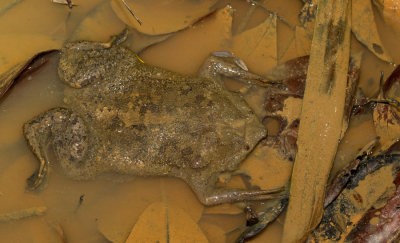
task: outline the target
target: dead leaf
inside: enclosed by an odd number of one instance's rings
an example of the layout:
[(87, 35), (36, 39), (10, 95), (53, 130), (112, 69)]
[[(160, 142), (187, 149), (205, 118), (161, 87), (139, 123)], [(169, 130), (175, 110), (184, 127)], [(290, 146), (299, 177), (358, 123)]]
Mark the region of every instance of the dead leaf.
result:
[(13, 83), (15, 79), (29, 62), (30, 62), (30, 59), (26, 60), (28, 61), (22, 62), (17, 64), (9, 70), (4, 73), (0, 74), (0, 98), (4, 97), (3, 96)]
[(12, 34), (7, 35), (2, 35), (0, 39), (0, 56), (2, 57), (0, 60), (0, 76), (11, 70), (17, 66), (25, 63), (38, 53), (49, 50), (61, 48), (62, 44), (62, 40), (52, 38), (47, 36), (41, 35), (34, 35)]
[(242, 175), (232, 175), (232, 173), (231, 172), (227, 172), (225, 173), (221, 173), (218, 177), (217, 187), (218, 186), (230, 188), (247, 190), (246, 189), (246, 185), (241, 176)]
[(0, 74), (0, 99), (2, 98), (9, 88), (13, 85), (17, 78), (22, 79), (27, 75), (35, 71), (48, 61), (47, 60), (48, 56), (45, 54), (54, 53), (55, 49), (50, 51), (42, 52), (37, 54), (31, 58), (27, 60), (17, 64), (9, 70), (6, 72), (2, 74)]
[(181, 180), (177, 179), (168, 183), (168, 187), (164, 180), (162, 186), (163, 194), (164, 198), (162, 199), (168, 203), (168, 205), (172, 205), (181, 209), (187, 214), (196, 222), (199, 220), (202, 214), (204, 206), (200, 203), (198, 199), (189, 186)]
[(262, 73), (271, 68), (277, 64), (277, 41), (276, 22), (277, 18), (275, 14), (270, 14), (264, 22), (256, 27), (243, 32), (233, 37), (233, 50), (235, 50), (235, 55), (243, 60), (251, 71), (255, 73)]
[[(290, 37), (290, 40), (288, 46), (279, 53), (278, 60), (279, 63), (283, 63), (290, 60), (300, 57), (305, 56), (310, 54), (312, 35), (312, 33), (310, 34), (307, 29), (303, 26), (298, 25), (294, 29), (293, 33)], [(278, 42), (281, 43), (281, 41)], [(279, 40), (279, 35), (278, 38)]]
[[(82, 40), (86, 40), (100, 42), (107, 42), (111, 36), (121, 33), (126, 26), (124, 24), (116, 15), (112, 9), (109, 1), (104, 1), (95, 8), (83, 19), (75, 30), (71, 38), (71, 41)], [(155, 35), (149, 35), (138, 32), (136, 29), (129, 29), (128, 36), (128, 40), (123, 43), (134, 52), (138, 53), (149, 46), (165, 40), (173, 34)]]
[[(196, 24), (193, 28), (189, 28), (176, 34), (168, 40), (168, 43), (162, 43), (147, 49), (141, 54), (141, 58), (146, 62), (155, 66), (161, 66), (172, 71), (185, 74), (195, 74), (203, 63), (206, 58), (211, 52), (224, 50), (228, 49), (230, 45), (232, 21), (232, 16), (233, 10), (231, 6), (226, 6), (208, 18)], [(197, 41), (187, 42), (188, 39)], [(160, 57), (160, 52), (164, 55)], [(151, 62), (147, 61), (149, 60), (154, 60)], [(185, 62), (185, 66), (181, 64)], [(202, 40), (201, 42), (196, 40)]]
[(399, 7), (400, 4), (398, 0), (374, 0), (372, 1), (377, 8), (379, 13), (383, 16), (385, 23), (389, 25), (397, 34), (400, 34), (400, 24), (399, 20), (400, 16), (400, 11)]
[(282, 242), (301, 242), (305, 240), (311, 230), (318, 225), (323, 213), (323, 202), (326, 185), (341, 136), (346, 96), (347, 76), (350, 54), (350, 42), (351, 6), (349, 1), (324, 0), (319, 2), (312, 44), (302, 108), (297, 144), (298, 150), (295, 161), (291, 180), (289, 204), (285, 222)]
[(24, 0), (9, 0), (11, 1), (1, 3), (0, 6), (0, 16), (6, 13), (6, 12), (12, 8), (16, 5), (23, 1)]
[(243, 213), (243, 209), (238, 208), (236, 205), (232, 204), (223, 204), (214, 206), (208, 207), (206, 207), (203, 212), (203, 214), (222, 214), (231, 215), (235, 215)]
[(190, 26), (202, 17), (213, 11), (213, 7), (217, 1), (215, 0), (189, 1), (172, 0), (168, 1), (152, 0), (137, 2), (139, 1), (126, 0), (127, 3), (142, 23), (141, 26), (131, 14), (120, 0), (111, 0), (111, 4), (112, 8), (120, 19), (129, 26), (133, 27), (142, 33), (152, 35), (159, 35), (178, 31)]
[[(243, 222), (244, 218), (243, 214), (233, 215), (214, 214), (210, 215), (203, 215), (203, 216), (199, 222), (199, 225), (210, 224), (214, 225), (220, 228), (225, 232), (229, 232), (225, 234), (228, 234), (239, 229), (239, 227), (243, 226)], [(232, 242), (234, 241), (229, 241), (229, 239), (228, 238), (228, 242)]]
[(15, 79), (21, 72), (33, 59), (39, 53), (47, 51), (53, 49), (57, 49), (61, 47), (61, 41), (52, 39), (50, 37), (39, 35), (28, 35), (17, 34), (13, 35), (2, 35), (0, 39), (0, 57), (2, 57), (0, 60), (0, 99), (13, 83)]
[(266, 190), (283, 187), (288, 183), (291, 174), (293, 163), (287, 160), (275, 149), (271, 147), (260, 144), (254, 150), (249, 156), (242, 164), (239, 169), (242, 173), (251, 176), (250, 183), (259, 187), (264, 190)]
[(309, 55), (310, 53), (312, 36), (310, 36), (306, 29), (304, 27), (300, 26), (296, 26), (295, 31), (295, 42), (297, 55), (298, 57), (303, 56)]
[(129, 32), (128, 38), (129, 38), (127, 42), (124, 44), (127, 46), (133, 51), (137, 53), (141, 52), (143, 50), (148, 47), (163, 41), (171, 37), (175, 33), (172, 33), (160, 35), (152, 36), (154, 35), (147, 35), (139, 32), (133, 29), (132, 28)]
[(1, 240), (3, 242), (33, 242), (31, 243), (47, 242), (58, 243), (63, 242), (59, 235), (52, 228), (44, 217), (37, 217), (26, 220), (22, 220), (17, 223), (12, 223), (6, 224), (2, 223), (0, 228)]
[(178, 207), (161, 202), (157, 202), (152, 204), (143, 212), (133, 228), (126, 242), (126, 243), (135, 242), (209, 242), (205, 236), (195, 221), (193, 221), (191, 217)]
[[(136, 181), (135, 184), (123, 184), (118, 186), (118, 190), (115, 194), (108, 197), (103, 201), (97, 205), (100, 211), (108, 211), (104, 208), (118, 208), (118, 210), (125, 212), (123, 215), (115, 214), (111, 211), (99, 218), (98, 225), (99, 231), (109, 240), (115, 243), (121, 243), (125, 241), (129, 235), (133, 226), (139, 220), (140, 216), (150, 203), (162, 201), (173, 207), (177, 207), (184, 211), (194, 222), (198, 221), (202, 215), (203, 207), (188, 185), (181, 180), (170, 178), (160, 178), (157, 180), (147, 180), (142, 182)], [(133, 209), (131, 201), (135, 201), (135, 206)], [(144, 200), (138, 200), (138, 198), (144, 198)]]
[(281, 20), (286, 22), (292, 26), (292, 27), (297, 25), (300, 23), (299, 20), (298, 15), (301, 8), (301, 1), (284, 0), (278, 1), (274, 1), (269, 0), (265, 1), (262, 1), (261, 6), (272, 12), (278, 13), (277, 14)]
[(227, 242), (226, 239), (226, 232), (216, 225), (212, 224), (208, 222), (203, 222), (199, 224), (204, 233), (207, 237), (210, 243), (211, 242)]
[(120, 21), (111, 8), (109, 1), (103, 1), (103, 2), (94, 7), (85, 17), (74, 30), (69, 41), (85, 40), (89, 41), (106, 42), (111, 36), (122, 32), (125, 27), (124, 23)]
[(361, 0), (352, 0), (352, 31), (358, 40), (362, 43), (373, 53), (379, 58), (387, 62), (391, 62), (393, 61), (383, 44), (380, 38), (374, 18), (374, 16), (371, 1)]

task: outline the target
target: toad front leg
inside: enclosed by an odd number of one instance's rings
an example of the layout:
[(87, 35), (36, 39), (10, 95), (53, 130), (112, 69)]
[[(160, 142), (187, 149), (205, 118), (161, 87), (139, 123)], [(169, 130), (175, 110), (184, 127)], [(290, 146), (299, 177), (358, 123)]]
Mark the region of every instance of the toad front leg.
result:
[(39, 169), (28, 179), (28, 189), (34, 190), (40, 186), (48, 174), (49, 164), (50, 163), (48, 154), (49, 146), (51, 145), (58, 161), (61, 163), (66, 162), (76, 164), (80, 164), (85, 157), (88, 148), (87, 143), (87, 130), (82, 120), (78, 115), (67, 109), (63, 108), (54, 108), (42, 114), (30, 121), (24, 124), (23, 131), (25, 137), (32, 150), (38, 159), (40, 163)]
[(234, 56), (230, 52), (222, 51), (219, 52), (213, 52), (205, 61), (199, 71), (199, 75), (210, 79), (214, 79), (220, 75), (230, 78), (238, 79), (250, 85), (257, 85), (263, 87), (269, 87), (273, 86), (276, 88), (280, 88), (281, 81), (277, 81), (269, 80), (263, 77), (256, 74), (250, 72), (245, 64), (241, 59)]

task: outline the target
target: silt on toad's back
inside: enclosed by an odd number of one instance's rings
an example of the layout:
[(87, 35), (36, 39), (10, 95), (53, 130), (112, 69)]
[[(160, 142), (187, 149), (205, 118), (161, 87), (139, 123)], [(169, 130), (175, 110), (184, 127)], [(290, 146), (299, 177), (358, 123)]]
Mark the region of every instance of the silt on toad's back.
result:
[[(40, 186), (47, 174), (50, 163), (59, 163), (64, 173), (75, 179), (90, 179), (101, 173), (117, 173), (144, 176), (171, 176), (180, 178), (187, 182), (203, 204), (208, 205), (245, 200), (259, 200), (274, 197), (273, 191), (218, 188), (215, 185), (221, 172), (234, 171), (265, 135), (267, 131), (239, 94), (225, 90), (220, 74), (250, 82), (264, 80), (260, 77), (248, 72), (242, 62), (228, 53), (217, 53), (209, 57), (200, 70), (198, 77), (186, 76), (142, 63), (134, 53), (121, 45), (126, 36), (126, 32), (107, 43), (99, 43), (83, 41), (69, 43), (62, 49), (58, 69), (60, 79), (66, 83), (64, 94), (64, 106), (48, 110), (25, 124), (23, 130), (26, 139), (32, 150), (40, 162), (40, 167), (30, 179), (30, 188), (34, 189)], [(52, 150), (54, 161), (50, 161), (49, 148)]]

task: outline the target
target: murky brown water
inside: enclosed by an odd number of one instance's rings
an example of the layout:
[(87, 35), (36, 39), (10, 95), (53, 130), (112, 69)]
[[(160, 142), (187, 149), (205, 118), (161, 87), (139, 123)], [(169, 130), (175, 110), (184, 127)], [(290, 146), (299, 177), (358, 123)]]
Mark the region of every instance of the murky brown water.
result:
[[(7, 242), (104, 242), (112, 241), (123, 242), (145, 209), (154, 202), (162, 202), (178, 207), (188, 214), (199, 226), (210, 242), (232, 241), (236, 235), (227, 233), (232, 231), (244, 223), (244, 216), (238, 210), (230, 209), (228, 214), (222, 214), (223, 209), (217, 209), (216, 213), (204, 208), (199, 202), (188, 186), (179, 180), (170, 178), (101, 177), (93, 181), (73, 181), (58, 173), (57, 168), (52, 169), (45, 188), (40, 192), (25, 192), (26, 180), (38, 166), (38, 162), (29, 149), (22, 136), (22, 124), (36, 115), (62, 103), (62, 85), (59, 81), (56, 72), (57, 58), (56, 54), (47, 64), (33, 74), (18, 82), (0, 102), (0, 215), (6, 213), (39, 206), (48, 207), (45, 215), (0, 224), (0, 242)], [(0, 57), (4, 62), (1, 71), (11, 67), (6, 65), (47, 49), (59, 48), (66, 39), (78, 39), (86, 37), (95, 40), (106, 41), (111, 34), (117, 33), (126, 26), (113, 12), (109, 1), (92, 0), (76, 1), (79, 6), (75, 7), (70, 11), (67, 7), (46, 1), (22, 0), (24, 1), (4, 1), (10, 3), (7, 11), (0, 11)], [(141, 52), (140, 56), (145, 62), (185, 74), (195, 74), (204, 59), (211, 51), (224, 50), (231, 50), (235, 53), (240, 53), (243, 46), (234, 46), (224, 17), (218, 18), (214, 15), (201, 21), (193, 27), (174, 34), (166, 41), (154, 45)], [(300, 1), (287, 0), (274, 3), (268, 0), (266, 5), (279, 13), (288, 23), (277, 20), (277, 55), (279, 64), (297, 55), (295, 50), (288, 50), (289, 40), (293, 33), (287, 23), (294, 25), (298, 24), (296, 14), (301, 7)], [(370, 116), (362, 116), (353, 121), (350, 130), (342, 142), (334, 167), (335, 172), (356, 154), (358, 149), (373, 138), (375, 134)], [(365, 52), (362, 64), (360, 86), (367, 95), (374, 95), (378, 90), (379, 73), (382, 69), (388, 74), (394, 67), (381, 61), (369, 52)], [(284, 217), (280, 216), (276, 222), (270, 226), (257, 238), (250, 242), (279, 242)], [(232, 27), (233, 33), (238, 28), (249, 7), (248, 2), (235, 0), (230, 2), (234, 9)], [(392, 55), (398, 63), (400, 59), (400, 49), (395, 46), (394, 37), (378, 17), (378, 24), (384, 37), (384, 43), (393, 50)], [(253, 28), (265, 20), (269, 13), (261, 8), (256, 8), (246, 28)], [(274, 176), (275, 172), (267, 171), (271, 181), (275, 180), (277, 185), (284, 184), (287, 177), (279, 178), (283, 173)], [(250, 69), (267, 71), (274, 64), (268, 63), (262, 66), (255, 64), (250, 65)], [(366, 49), (353, 39), (352, 46), (353, 51)], [(290, 171), (291, 165), (286, 165), (279, 169)], [(217, 4), (222, 8), (228, 1)], [(188, 11), (184, 7), (180, 11)], [(169, 19), (159, 19), (165, 22)]]

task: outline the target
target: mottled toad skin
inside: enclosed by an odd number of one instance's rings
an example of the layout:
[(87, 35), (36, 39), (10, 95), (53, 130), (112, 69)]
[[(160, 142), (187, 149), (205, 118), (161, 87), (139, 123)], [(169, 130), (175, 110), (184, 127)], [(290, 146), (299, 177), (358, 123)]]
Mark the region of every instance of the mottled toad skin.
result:
[[(201, 202), (207, 205), (253, 199), (269, 198), (269, 191), (253, 190), (248, 191), (231, 189), (216, 188), (215, 184), (220, 173), (235, 170), (265, 135), (267, 131), (239, 94), (227, 91), (219, 77), (219, 73), (243, 79), (253, 79), (258, 77), (237, 66), (233, 57), (221, 57), (211, 56), (202, 68), (198, 77), (186, 76), (142, 63), (133, 52), (119, 44), (106, 44), (80, 41), (66, 44), (61, 53), (58, 70), (60, 79), (66, 83), (65, 90), (64, 106), (47, 111), (24, 125), (24, 134), (33, 151), (40, 161), (40, 169), (31, 177), (31, 188), (37, 188), (42, 182), (48, 171), (48, 163), (59, 163), (64, 172), (69, 176), (76, 179), (90, 179), (101, 173), (118, 173), (142, 176), (158, 176), (165, 175), (181, 178), (189, 184)], [(50, 161), (47, 151), (50, 144), (56, 161)]]

